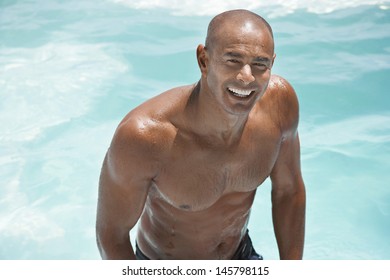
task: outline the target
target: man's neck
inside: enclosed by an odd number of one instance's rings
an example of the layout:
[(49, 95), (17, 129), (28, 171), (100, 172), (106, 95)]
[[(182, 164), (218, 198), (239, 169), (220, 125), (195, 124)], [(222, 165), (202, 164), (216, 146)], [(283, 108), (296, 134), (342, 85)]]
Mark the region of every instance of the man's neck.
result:
[(224, 110), (221, 105), (217, 103), (212, 94), (204, 87), (202, 87), (201, 80), (194, 88), (192, 92), (186, 108), (186, 117), (188, 125), (194, 133), (202, 137), (207, 138), (221, 144), (230, 145), (235, 143), (240, 139), (249, 114), (232, 114)]

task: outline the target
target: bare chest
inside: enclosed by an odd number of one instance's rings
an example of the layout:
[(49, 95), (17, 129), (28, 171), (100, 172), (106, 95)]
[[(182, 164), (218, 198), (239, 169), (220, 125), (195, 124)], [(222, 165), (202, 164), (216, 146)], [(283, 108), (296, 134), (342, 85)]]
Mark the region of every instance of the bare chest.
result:
[(156, 187), (163, 199), (173, 206), (184, 210), (193, 211), (203, 210), (210, 207), (226, 194), (237, 192), (249, 192), (255, 190), (269, 175), (276, 160), (280, 143), (278, 135), (269, 135), (265, 140), (258, 143), (249, 140), (245, 141), (233, 149), (205, 148), (187, 141), (177, 141), (172, 147), (161, 166), (161, 171), (159, 175), (155, 180)]

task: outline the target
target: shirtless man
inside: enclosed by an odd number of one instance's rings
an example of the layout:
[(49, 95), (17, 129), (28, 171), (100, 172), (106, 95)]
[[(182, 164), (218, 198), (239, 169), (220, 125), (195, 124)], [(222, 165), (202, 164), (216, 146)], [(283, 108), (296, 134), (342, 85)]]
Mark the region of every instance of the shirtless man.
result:
[[(301, 259), (303, 254), (305, 215), (305, 189), (300, 168), (300, 147), (297, 130), (298, 122), (298, 102), (295, 92), (288, 82), (279, 76), (271, 76), (271, 70), (275, 57), (272, 30), (266, 21), (254, 13), (244, 10), (235, 10), (220, 14), (210, 22), (205, 46), (197, 46), (197, 58), (201, 73), (200, 81), (196, 84), (172, 89), (148, 101), (131, 111), (118, 126), (103, 164), (100, 180), (97, 221), (97, 243), (103, 259), (261, 259), (252, 246), (247, 230), (250, 212), (257, 188), (269, 175), (272, 181), (272, 211), (275, 234), (281, 259)], [(138, 223), (137, 244), (131, 244), (128, 233)]]

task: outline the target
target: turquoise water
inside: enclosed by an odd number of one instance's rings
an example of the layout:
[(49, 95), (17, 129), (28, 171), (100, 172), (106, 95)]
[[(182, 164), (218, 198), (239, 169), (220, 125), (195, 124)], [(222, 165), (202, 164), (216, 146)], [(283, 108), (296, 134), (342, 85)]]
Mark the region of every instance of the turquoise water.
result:
[[(127, 112), (145, 100), (171, 87), (195, 82), (199, 77), (195, 56), (196, 45), (203, 42), (207, 25), (212, 16), (222, 10), (241, 7), (250, 8), (266, 17), (274, 28), (277, 58), (273, 72), (286, 77), (294, 86), (299, 96), (301, 107), (300, 129), (302, 149), (302, 166), (308, 196), (305, 259), (390, 259), (390, 96), (387, 84), (390, 76), (390, 1), (325, 1), (314, 4), (310, 1), (275, 1), (271, 4), (254, 4), (250, 1), (214, 1), (211, 7), (208, 0), (195, 4), (191, 1), (142, 1), (108, 0), (104, 1), (48, 0), (12, 1), (2, 0), (0, 7), (0, 259), (98, 259), (94, 229), (98, 178), (103, 157), (118, 123)], [(252, 212), (250, 228), (255, 247), (268, 259), (277, 259), (278, 255), (271, 222), (270, 185), (268, 180), (259, 190)]]

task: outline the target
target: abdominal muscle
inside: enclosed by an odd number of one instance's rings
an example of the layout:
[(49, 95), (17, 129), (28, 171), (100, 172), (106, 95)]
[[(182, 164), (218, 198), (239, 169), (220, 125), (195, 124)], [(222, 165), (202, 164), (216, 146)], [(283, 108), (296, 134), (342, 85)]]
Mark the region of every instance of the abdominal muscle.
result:
[(149, 259), (230, 259), (238, 248), (240, 242), (246, 231), (249, 216), (255, 193), (255, 189), (249, 192), (233, 192), (221, 195), (212, 205), (204, 209), (196, 211), (185, 209), (181, 209), (169, 202), (164, 197), (158, 195), (158, 191), (155, 189), (149, 193), (138, 229), (137, 242), (140, 249)]

